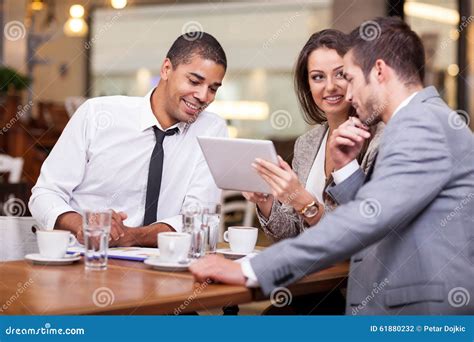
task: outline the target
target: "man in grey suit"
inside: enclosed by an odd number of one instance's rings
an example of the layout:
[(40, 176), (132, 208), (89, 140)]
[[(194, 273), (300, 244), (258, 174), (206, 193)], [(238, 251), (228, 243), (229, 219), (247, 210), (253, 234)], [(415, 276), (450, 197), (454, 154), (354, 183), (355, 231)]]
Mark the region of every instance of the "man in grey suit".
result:
[(363, 140), (360, 130), (381, 120), (386, 124), (373, 171), (366, 176), (358, 170), (327, 191), (342, 205), (326, 216), (318, 224), (296, 238), (282, 241), (240, 265), (218, 257), (204, 258), (190, 267), (198, 281), (210, 278), (221, 282), (260, 286), (266, 295), (307, 275), (350, 257), (351, 262), (345, 314), (359, 315), (438, 314), (470, 314), (474, 313), (474, 250), (474, 138), (467, 125), (462, 122), (458, 114), (447, 106), (433, 87), (423, 88), (424, 52), (420, 39), (404, 22), (396, 18), (378, 18), (363, 24), (349, 35), (351, 48), (344, 58), (344, 71), (349, 84), (346, 97), (352, 101), (360, 119), (345, 123), (333, 136), (329, 143), (335, 159), (336, 169), (354, 167), (353, 160)]

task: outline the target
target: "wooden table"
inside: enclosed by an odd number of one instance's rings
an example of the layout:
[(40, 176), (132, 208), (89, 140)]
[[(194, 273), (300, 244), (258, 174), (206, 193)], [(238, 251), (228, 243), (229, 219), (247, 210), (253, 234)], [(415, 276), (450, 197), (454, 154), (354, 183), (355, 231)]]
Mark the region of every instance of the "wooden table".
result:
[[(187, 272), (179, 273), (160, 272), (150, 269), (142, 263), (109, 259), (108, 271), (86, 271), (82, 260), (72, 265), (54, 266), (34, 265), (26, 261), (0, 262), (0, 314), (15, 315), (53, 315), (76, 314), (176, 314), (242, 304), (265, 299), (259, 290), (236, 286), (217, 284), (195, 283), (191, 274)], [(294, 295), (313, 293), (330, 290), (344, 282), (348, 271), (348, 263), (343, 263), (306, 277), (289, 288)]]

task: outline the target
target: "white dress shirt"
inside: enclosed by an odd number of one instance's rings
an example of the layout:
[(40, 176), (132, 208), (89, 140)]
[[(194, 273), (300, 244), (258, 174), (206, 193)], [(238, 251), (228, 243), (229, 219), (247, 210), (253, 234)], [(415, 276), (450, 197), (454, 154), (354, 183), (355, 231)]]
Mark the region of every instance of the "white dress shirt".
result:
[[(332, 173), (334, 182), (336, 184), (340, 184), (349, 177), (356, 171), (359, 169), (358, 160), (354, 159), (342, 168)], [(258, 279), (250, 263), (250, 258), (241, 261), (241, 269), (244, 275), (247, 279), (246, 284), (247, 287), (258, 287), (259, 285)], [(392, 115), (391, 119), (392, 118), (415, 97), (418, 92), (415, 92), (401, 102)], [(314, 164), (312, 168), (314, 168)]]
[[(150, 92), (144, 97), (108, 96), (87, 100), (73, 115), (41, 169), (41, 174), (33, 189), (29, 204), (30, 211), (43, 229), (53, 229), (58, 216), (63, 213), (71, 211), (81, 213), (86, 209), (111, 209), (124, 212), (129, 216), (123, 223), (130, 227), (138, 227), (143, 225), (148, 173), (151, 154), (156, 142), (153, 126), (162, 129), (151, 109)], [(227, 137), (227, 129), (225, 121), (217, 115), (209, 112), (202, 112), (195, 122), (188, 124), (183, 122), (172, 126), (180, 129), (177, 134), (166, 137), (163, 142), (164, 162), (161, 187), (157, 211), (157, 222), (166, 223), (179, 232), (182, 227), (180, 212), (185, 199), (196, 198), (204, 202), (220, 202), (220, 191), (214, 182), (197, 141), (196, 136)]]

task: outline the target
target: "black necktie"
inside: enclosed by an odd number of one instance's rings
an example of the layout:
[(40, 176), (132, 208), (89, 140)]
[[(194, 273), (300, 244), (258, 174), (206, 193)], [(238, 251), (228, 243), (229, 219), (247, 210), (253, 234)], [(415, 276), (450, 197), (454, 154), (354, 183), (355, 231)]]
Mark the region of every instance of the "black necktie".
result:
[(164, 153), (162, 144), (164, 140), (165, 136), (173, 135), (178, 132), (177, 127), (164, 132), (155, 126), (153, 127), (156, 138), (156, 143), (152, 153), (149, 168), (146, 196), (144, 223), (145, 226), (156, 222), (157, 216), (157, 209), (162, 177)]

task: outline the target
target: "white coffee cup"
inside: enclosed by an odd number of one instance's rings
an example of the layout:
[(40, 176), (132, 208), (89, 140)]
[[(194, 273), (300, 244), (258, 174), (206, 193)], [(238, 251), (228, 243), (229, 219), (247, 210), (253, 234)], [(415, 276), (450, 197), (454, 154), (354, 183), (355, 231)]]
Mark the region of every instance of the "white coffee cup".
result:
[(224, 234), (224, 240), (230, 244), (230, 248), (232, 252), (239, 253), (247, 254), (253, 251), (255, 247), (258, 235), (258, 229), (253, 227), (229, 227), (227, 231)]
[(39, 251), (41, 256), (47, 258), (52, 258), (57, 259), (62, 258), (65, 256), (67, 249), (71, 244), (75, 243), (75, 238), (70, 232), (62, 230), (55, 230), (41, 231), (36, 231), (37, 240)]
[(170, 262), (179, 262), (187, 259), (191, 244), (191, 235), (187, 233), (171, 232), (158, 233), (158, 246), (160, 253), (159, 261)]

